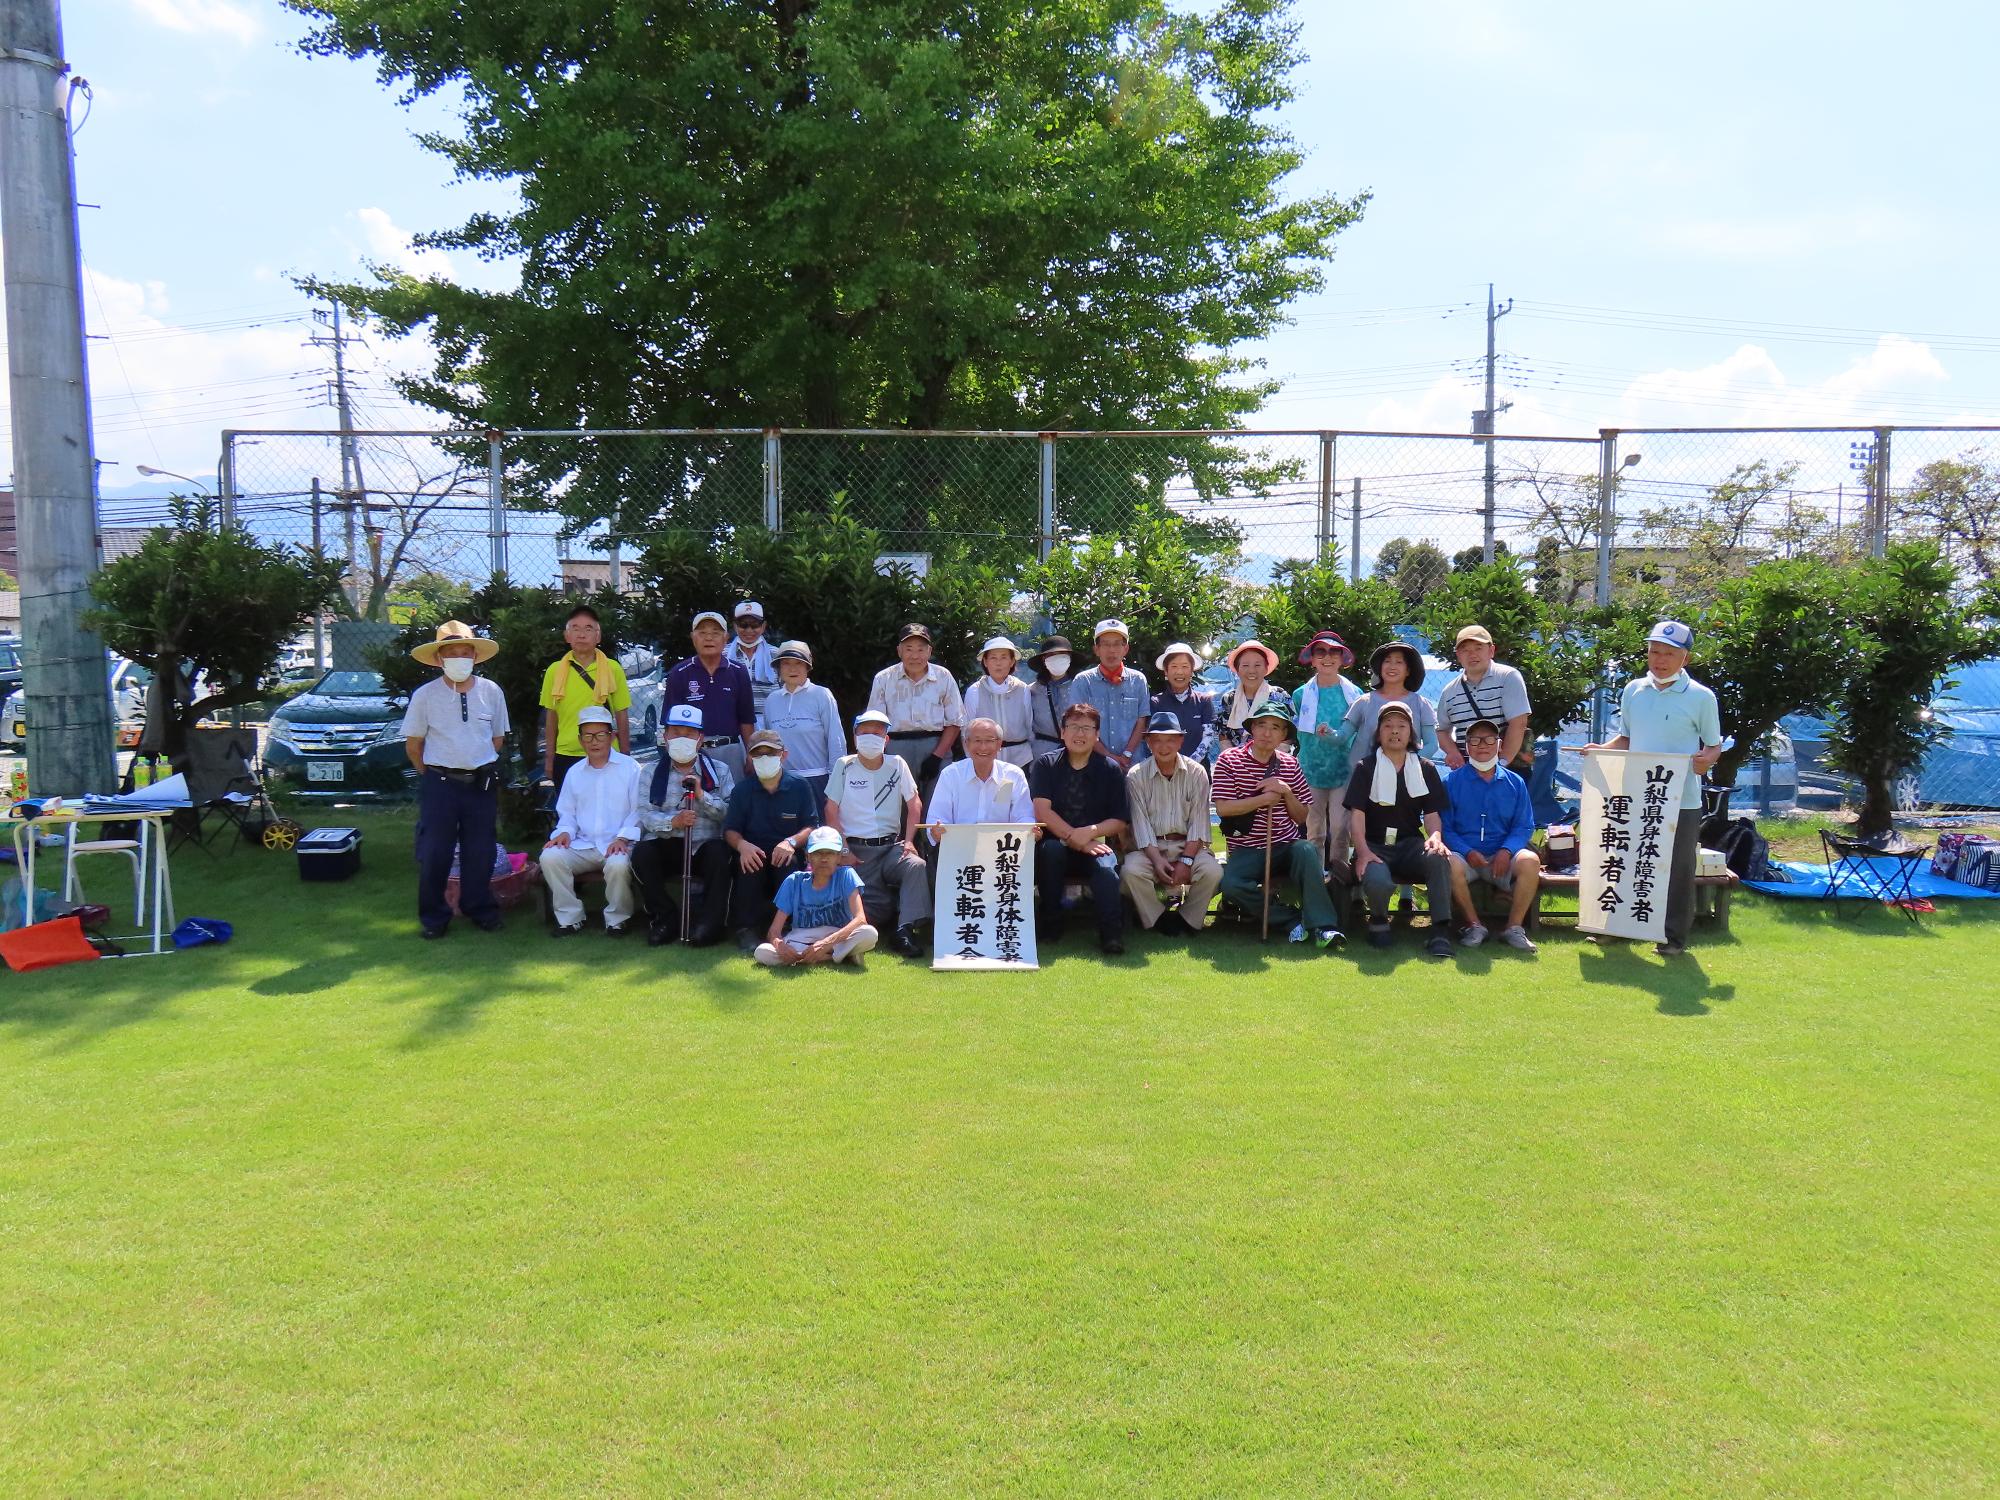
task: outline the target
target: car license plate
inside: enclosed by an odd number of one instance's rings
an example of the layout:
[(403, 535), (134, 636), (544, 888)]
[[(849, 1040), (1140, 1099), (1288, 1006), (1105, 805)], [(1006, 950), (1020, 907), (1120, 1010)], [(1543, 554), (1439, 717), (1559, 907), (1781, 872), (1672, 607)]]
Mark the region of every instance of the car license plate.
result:
[(344, 782), (344, 763), (340, 761), (311, 760), (307, 762), (307, 780), (313, 783), (337, 783)]

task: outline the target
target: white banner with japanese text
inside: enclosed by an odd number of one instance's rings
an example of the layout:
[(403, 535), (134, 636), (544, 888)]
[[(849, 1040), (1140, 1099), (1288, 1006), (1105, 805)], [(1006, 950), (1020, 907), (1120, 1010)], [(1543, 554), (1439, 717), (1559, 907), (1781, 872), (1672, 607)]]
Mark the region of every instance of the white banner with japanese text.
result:
[(1655, 942), (1664, 940), (1671, 853), (1685, 786), (1692, 771), (1690, 756), (1599, 750), (1584, 756), (1578, 829), (1578, 930)]
[(934, 917), (934, 969), (974, 970), (1039, 968), (1034, 929), (1033, 824), (947, 824), (940, 842)]

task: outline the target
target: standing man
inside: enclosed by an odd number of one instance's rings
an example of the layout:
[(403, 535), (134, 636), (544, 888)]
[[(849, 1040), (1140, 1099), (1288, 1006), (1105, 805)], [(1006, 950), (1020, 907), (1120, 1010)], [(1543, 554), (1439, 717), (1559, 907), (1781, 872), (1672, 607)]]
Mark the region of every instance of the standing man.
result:
[(1212, 787), (1217, 812), (1222, 817), (1228, 856), (1221, 880), (1221, 893), (1244, 914), (1260, 912), (1264, 895), (1263, 871), (1268, 844), (1273, 884), (1297, 886), (1298, 907), (1272, 900), (1272, 917), (1281, 924), (1291, 924), (1290, 941), (1305, 942), (1309, 935), (1323, 952), (1344, 947), (1339, 906), (1328, 892), (1326, 867), (1319, 848), (1302, 835), (1308, 816), (1310, 792), (1298, 759), (1282, 750), (1293, 729), (1289, 701), (1280, 692), (1249, 711), (1245, 721), (1248, 742), (1224, 751), (1218, 760)]
[(1464, 728), (1465, 763), (1445, 776), (1445, 787), (1449, 802), (1442, 819), (1442, 836), (1450, 854), (1452, 898), (1465, 924), (1460, 940), (1467, 946), (1478, 946), (1488, 935), (1471, 887), (1482, 883), (1511, 896), (1508, 922), (1500, 937), (1510, 948), (1529, 953), (1537, 951), (1525, 928), (1526, 915), (1535, 908), (1540, 874), (1539, 856), (1528, 846), (1536, 826), (1526, 781), (1500, 762), (1501, 728), (1491, 720), (1479, 719)]
[(1626, 749), (1653, 754), (1686, 754), (1692, 756), (1692, 770), (1684, 789), (1672, 852), (1664, 941), (1655, 947), (1662, 957), (1682, 956), (1691, 934), (1698, 858), (1702, 779), (1719, 758), (1723, 746), (1715, 693), (1689, 676), (1685, 669), (1692, 642), (1692, 628), (1679, 621), (1657, 622), (1648, 636), (1648, 673), (1627, 683), (1620, 700), (1622, 732), (1601, 746), (1585, 745), (1584, 754), (1597, 749)]
[[(662, 747), (639, 818), (645, 838), (633, 852), (632, 867), (643, 891), (649, 917), (648, 946), (660, 946), (684, 937), (690, 947), (710, 946), (721, 938), (731, 884), (730, 851), (722, 839), (722, 827), (733, 786), (731, 772), (720, 760), (700, 753), (703, 726), (699, 709), (689, 703), (669, 708)], [(692, 842), (688, 857), (692, 874), (704, 884), (700, 907), (689, 933), (681, 933), (678, 908), (669, 900), (668, 882), (681, 874), (684, 840)]]
[(445, 892), (455, 851), (460, 863), (460, 909), (482, 931), (497, 931), (501, 925), (500, 909), (489, 888), (496, 855), (497, 767), (509, 721), (504, 692), (494, 681), (474, 675), (476, 666), (498, 654), (497, 642), (477, 637), (469, 626), (453, 619), (438, 626), (434, 642), (417, 645), (410, 654), (421, 663), (441, 669), (440, 677), (418, 687), (411, 695), (401, 727), (409, 760), (419, 777), (418, 867), (418, 914), (424, 939), (445, 937), (452, 915)]
[(1125, 666), (1129, 646), (1129, 631), (1123, 621), (1109, 619), (1098, 622), (1092, 639), (1099, 665), (1078, 675), (1071, 694), (1071, 703), (1087, 703), (1097, 709), (1101, 720), (1099, 753), (1111, 759), (1121, 772), (1130, 768), (1141, 744), (1150, 710), (1150, 695), (1144, 675)]
[(780, 737), (765, 729), (750, 735), (751, 777), (739, 782), (731, 792), (723, 836), (739, 861), (731, 899), (731, 917), (739, 948), (748, 953), (756, 947), (760, 933), (772, 923), (774, 892), (802, 855), (806, 839), (818, 824), (820, 808), (805, 780), (784, 770), (785, 749)]
[(1096, 914), (1100, 951), (1113, 956), (1124, 953), (1117, 854), (1112, 843), (1126, 828), (1130, 813), (1125, 776), (1101, 750), (1101, 719), (1098, 709), (1085, 701), (1072, 702), (1063, 717), (1064, 750), (1037, 760), (1030, 776), (1033, 809), (1046, 834), (1036, 847), (1037, 935), (1041, 942), (1059, 941), (1063, 927), (1062, 896), (1068, 879), (1080, 874), (1088, 877)]
[(1033, 728), (1031, 766), (1033, 761), (1062, 749), (1061, 718), (1069, 703), (1074, 681), (1072, 676), (1073, 656), (1071, 644), (1064, 635), (1051, 635), (1043, 639), (1037, 652), (1027, 660), (1035, 675), (1031, 699)]
[(786, 642), (771, 652), (781, 684), (759, 703), (762, 726), (779, 735), (787, 749), (788, 770), (808, 781), (817, 800), (824, 800), (833, 763), (844, 752), (845, 740), (832, 691), (809, 680), (814, 655), (807, 642), (795, 640)]
[(1532, 772), (1533, 759), (1528, 730), (1531, 707), (1525, 680), (1518, 670), (1494, 660), (1495, 644), (1486, 628), (1476, 624), (1463, 627), (1456, 635), (1455, 653), (1462, 669), (1443, 689), (1437, 705), (1438, 737), (1448, 766), (1455, 771), (1467, 763), (1464, 737), (1473, 723), (1484, 720), (1501, 726), (1500, 763), (1525, 778)]
[(742, 665), (724, 659), (726, 628), (721, 614), (704, 610), (694, 617), (690, 636), (695, 653), (667, 672), (663, 682), (664, 709), (680, 704), (691, 704), (701, 711), (704, 735), (700, 748), (728, 766), (735, 781), (742, 781), (745, 769), (743, 743), (753, 733), (756, 709), (751, 680)]
[(602, 634), (599, 618), (591, 606), (579, 604), (570, 613), (563, 628), (568, 651), (545, 671), (539, 702), (545, 713), (544, 738), (544, 778), (554, 783), (558, 795), (569, 768), (585, 756), (578, 737), (579, 713), (586, 707), (600, 707), (613, 714), (618, 750), (630, 754), (628, 715), (631, 694), (621, 664), (599, 650)]
[(879, 710), (866, 710), (854, 719), (854, 753), (836, 761), (828, 786), (824, 810), (825, 824), (844, 833), (846, 851), (863, 883), (862, 895), (869, 922), (881, 929), (894, 931), (890, 948), (907, 959), (924, 957), (916, 928), (932, 915), (928, 869), (915, 844), (923, 807), (907, 762), (887, 754), (889, 717)]
[[(1125, 855), (1121, 884), (1135, 905), (1142, 927), (1166, 935), (1203, 932), (1211, 904), (1221, 885), (1222, 869), (1209, 846), (1210, 782), (1205, 768), (1181, 748), (1187, 735), (1181, 720), (1163, 709), (1149, 720), (1145, 741), (1150, 754), (1127, 778), (1133, 850)], [(1166, 910), (1157, 892), (1160, 887), (1185, 892), (1175, 910)]]
[[(1156, 719), (1161, 712), (1171, 713), (1182, 726), (1183, 738), (1178, 753), (1207, 766), (1216, 750), (1217, 704), (1213, 693), (1193, 687), (1194, 678), (1202, 664), (1193, 647), (1181, 641), (1168, 645), (1155, 662), (1164, 679), (1164, 688), (1150, 697), (1149, 719)], [(1146, 734), (1150, 746), (1151, 728)]]
[(766, 701), (782, 679), (776, 664), (774, 649), (766, 637), (766, 622), (761, 602), (739, 601), (733, 608), (735, 636), (726, 649), (726, 658), (745, 669), (751, 680), (758, 727), (770, 727), (762, 717)]
[(635, 759), (613, 749), (614, 718), (606, 708), (592, 706), (580, 710), (577, 731), (587, 757), (569, 770), (558, 796), (556, 829), (541, 854), (541, 874), (550, 891), (558, 938), (580, 933), (584, 926), (584, 908), (574, 889), (575, 875), (582, 872), (602, 871), (607, 897), (603, 918), (607, 937), (623, 937), (634, 909), (630, 852), (640, 839), (641, 769)]
[(867, 707), (887, 713), (890, 721), (890, 750), (911, 766), (921, 795), (927, 796), (957, 742), (964, 714), (960, 692), (949, 672), (931, 662), (932, 640), (927, 626), (913, 622), (902, 626), (897, 639), (898, 664), (880, 670), (873, 680)]

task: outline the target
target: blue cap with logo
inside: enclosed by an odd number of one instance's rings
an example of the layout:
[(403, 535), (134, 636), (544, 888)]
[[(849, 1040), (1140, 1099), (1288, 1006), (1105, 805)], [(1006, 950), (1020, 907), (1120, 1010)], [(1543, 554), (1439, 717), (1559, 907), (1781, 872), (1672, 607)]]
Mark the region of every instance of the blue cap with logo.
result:
[(1664, 620), (1656, 623), (1649, 634), (1648, 642), (1660, 642), (1683, 651), (1691, 649), (1693, 636), (1692, 628), (1680, 621)]
[(672, 705), (668, 710), (666, 722), (668, 727), (691, 728), (699, 730), (705, 727), (701, 709), (696, 705), (689, 703)]

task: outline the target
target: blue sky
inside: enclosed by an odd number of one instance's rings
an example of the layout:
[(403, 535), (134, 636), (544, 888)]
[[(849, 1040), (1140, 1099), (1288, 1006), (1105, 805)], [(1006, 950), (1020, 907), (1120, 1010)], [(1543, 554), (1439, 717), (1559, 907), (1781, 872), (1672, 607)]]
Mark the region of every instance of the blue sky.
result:
[[(1486, 282), (1517, 304), (1500, 326), (1506, 432), (1584, 433), (1604, 425), (2000, 421), (2000, 314), (1989, 268), (1994, 231), (1986, 70), (2000, 33), (1993, 10), (1969, 5), (1687, 4), (1671, 9), (1438, 0), (1409, 8), (1305, 2), (1298, 9), (1310, 58), (1286, 120), (1310, 154), (1299, 188), (1376, 194), (1365, 219), (1342, 239), (1326, 287), (1263, 352), (1286, 387), (1265, 413), (1271, 426), (1465, 431), (1475, 398)], [(260, 0), (94, 0), (67, 8), (67, 54), (96, 97), (77, 140), (90, 325), (98, 445), (107, 493), (128, 490), (139, 462), (208, 476), (222, 426), (331, 426), (325, 353), (302, 344), (311, 331), (290, 274), (352, 272), (365, 257), (416, 263), (407, 236), (500, 201), (497, 188), (455, 185), (410, 133), (449, 122), (438, 107), (404, 111), (364, 66), (298, 55), (299, 20)], [(362, 421), (401, 420), (385, 376), (419, 357), (408, 347), (374, 340), (357, 352)], [(430, 256), (462, 279), (489, 279), (494, 269)]]

